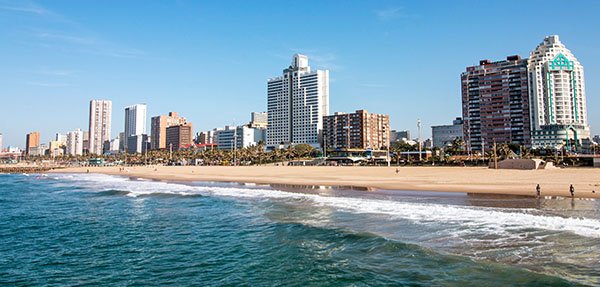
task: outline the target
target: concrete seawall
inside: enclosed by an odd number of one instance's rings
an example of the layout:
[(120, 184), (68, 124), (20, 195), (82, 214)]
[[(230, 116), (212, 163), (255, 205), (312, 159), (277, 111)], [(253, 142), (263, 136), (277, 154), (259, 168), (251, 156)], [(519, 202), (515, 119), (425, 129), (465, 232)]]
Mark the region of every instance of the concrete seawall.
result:
[(16, 167), (0, 167), (0, 173), (40, 173), (59, 168), (60, 167), (25, 167), (19, 166), (21, 167), (14, 166)]

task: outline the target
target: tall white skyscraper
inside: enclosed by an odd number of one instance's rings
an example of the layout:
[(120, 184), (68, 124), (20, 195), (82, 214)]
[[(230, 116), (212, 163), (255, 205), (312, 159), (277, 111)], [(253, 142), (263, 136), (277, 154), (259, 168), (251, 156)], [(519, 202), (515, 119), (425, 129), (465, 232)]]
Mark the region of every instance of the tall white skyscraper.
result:
[(329, 115), (329, 70), (310, 71), (307, 56), (295, 54), (289, 67), (283, 70), (283, 76), (269, 79), (267, 80), (268, 89), (267, 110), (268, 118), (267, 145), (272, 146), (284, 143), (291, 143), (295, 144), (306, 143), (318, 148), (323, 125), (323, 116)]
[(564, 145), (571, 150), (578, 150), (581, 145), (581, 139), (590, 138), (590, 129), (587, 122), (587, 115), (584, 74), (583, 67), (574, 56), (560, 41), (557, 35), (545, 37), (545, 39), (530, 55), (528, 66), (531, 123), (533, 147), (541, 148), (546, 147), (560, 148)]
[(138, 135), (147, 134), (146, 129), (146, 104), (137, 104), (135, 105), (129, 106), (125, 108), (125, 136), (128, 137), (134, 135)]
[(104, 141), (110, 141), (111, 125), (111, 118), (112, 102), (108, 100), (92, 100), (90, 103), (89, 134), (89, 152), (93, 154), (103, 154)]
[(79, 129), (76, 130), (71, 132), (67, 132), (66, 139), (66, 153), (70, 155), (82, 155), (83, 153), (83, 132)]

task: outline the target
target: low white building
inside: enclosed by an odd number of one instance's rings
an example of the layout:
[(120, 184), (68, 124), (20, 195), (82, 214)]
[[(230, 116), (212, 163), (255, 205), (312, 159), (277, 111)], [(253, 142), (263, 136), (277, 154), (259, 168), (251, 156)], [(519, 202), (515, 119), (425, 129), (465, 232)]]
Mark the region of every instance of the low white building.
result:
[(41, 156), (46, 155), (46, 154), (48, 150), (48, 145), (44, 144), (40, 144), (40, 145), (33, 147), (29, 148), (28, 155), (33, 156)]
[(247, 126), (226, 126), (225, 129), (217, 131), (216, 138), (217, 147), (220, 149), (227, 150), (233, 149), (234, 146), (233, 143), (236, 142), (235, 148), (239, 149), (255, 145), (262, 141), (264, 143), (266, 139), (266, 130), (257, 128), (251, 128)]

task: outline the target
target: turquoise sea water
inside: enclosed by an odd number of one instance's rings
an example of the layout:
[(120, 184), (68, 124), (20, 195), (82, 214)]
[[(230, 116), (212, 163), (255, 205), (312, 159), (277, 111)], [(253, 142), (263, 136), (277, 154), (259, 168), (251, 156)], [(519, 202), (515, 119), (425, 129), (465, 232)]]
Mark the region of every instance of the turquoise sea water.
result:
[(195, 285), (200, 286), (539, 286), (600, 285), (600, 205), (597, 201), (488, 197), (452, 194), (369, 191), (315, 187), (264, 186), (215, 183), (171, 183), (103, 175), (0, 175), (0, 286), (88, 285), (103, 286)]

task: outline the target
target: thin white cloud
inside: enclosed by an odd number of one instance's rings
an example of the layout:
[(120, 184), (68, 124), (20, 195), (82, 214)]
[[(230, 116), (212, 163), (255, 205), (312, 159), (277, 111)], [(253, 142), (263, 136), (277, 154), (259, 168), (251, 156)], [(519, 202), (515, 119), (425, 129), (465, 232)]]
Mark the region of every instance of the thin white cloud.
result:
[(388, 88), (392, 86), (388, 84), (386, 84), (369, 83), (368, 83), (364, 84), (362, 84), (362, 86), (372, 88)]
[(62, 34), (54, 33), (40, 33), (37, 37), (48, 39), (62, 40), (67, 41), (73, 43), (88, 45), (96, 44), (98, 42), (94, 39), (85, 37), (74, 36)]
[(26, 84), (31, 86), (46, 87), (62, 87), (71, 86), (71, 84), (67, 83), (60, 83), (42, 82), (27, 82)]
[(84, 53), (111, 57), (126, 58), (138, 58), (148, 54), (141, 50), (122, 46), (105, 40), (98, 36), (94, 32), (87, 29), (80, 24), (59, 14), (53, 12), (32, 1), (25, 0), (21, 1), (4, 1), (0, 0), (0, 12), (3, 10), (16, 12), (37, 14), (45, 23), (53, 25), (46, 25), (47, 27), (58, 26), (53, 24), (60, 23), (64, 28), (50, 31), (45, 27), (38, 27), (37, 31), (33, 31), (33, 35), (39, 45), (46, 48), (57, 50), (63, 53)]
[(8, 3), (6, 2), (0, 3), (0, 10), (5, 10), (18, 12), (31, 13), (41, 15), (45, 14), (49, 14), (51, 13), (47, 10), (32, 2), (22, 1), (17, 1), (19, 2)]
[(374, 11), (377, 17), (378, 18), (383, 21), (387, 21), (401, 18), (406, 19), (410, 18), (411, 19), (419, 18), (417, 14), (412, 14), (406, 13), (404, 9), (400, 7), (391, 7), (393, 8), (389, 8), (380, 10), (376, 10)]
[(72, 76), (80, 72), (81, 71), (69, 70), (59, 70), (44, 68), (40, 68), (38, 69), (26, 70), (25, 72), (38, 74), (50, 76), (63, 77), (67, 77)]
[(342, 70), (343, 66), (338, 64), (338, 56), (333, 53), (322, 53), (314, 52), (312, 53), (308, 53), (307, 55), (309, 59), (309, 65), (319, 67), (330, 70)]
[[(137, 58), (146, 55), (147, 53), (141, 50), (129, 48), (120, 47), (114, 44), (106, 42), (96, 38), (85, 36), (70, 35), (65, 33), (51, 33), (47, 32), (45, 33), (40, 33), (36, 36), (43, 40), (53, 42), (65, 42), (74, 46), (69, 47), (64, 45), (60, 45), (64, 51), (68, 52), (87, 53), (85, 54), (101, 55), (122, 58)], [(44, 44), (50, 47), (53, 45)]]

